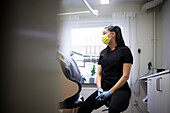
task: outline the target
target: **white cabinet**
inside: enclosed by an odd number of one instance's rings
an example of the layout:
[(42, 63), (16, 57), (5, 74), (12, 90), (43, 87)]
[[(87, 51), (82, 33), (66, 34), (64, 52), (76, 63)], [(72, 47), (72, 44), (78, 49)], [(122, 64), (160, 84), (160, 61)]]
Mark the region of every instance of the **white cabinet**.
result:
[(147, 80), (147, 85), (148, 101), (148, 112), (151, 113), (170, 113), (170, 73), (166, 73), (166, 74), (157, 75), (157, 76), (148, 77)]

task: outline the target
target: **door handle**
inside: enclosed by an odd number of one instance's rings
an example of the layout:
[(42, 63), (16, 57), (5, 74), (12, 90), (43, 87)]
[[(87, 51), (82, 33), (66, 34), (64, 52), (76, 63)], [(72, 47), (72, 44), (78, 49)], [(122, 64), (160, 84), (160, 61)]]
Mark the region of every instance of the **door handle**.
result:
[(158, 91), (162, 91), (162, 77), (160, 77), (156, 79), (156, 90)]
[(152, 83), (152, 79), (148, 79), (147, 81), (150, 86)]

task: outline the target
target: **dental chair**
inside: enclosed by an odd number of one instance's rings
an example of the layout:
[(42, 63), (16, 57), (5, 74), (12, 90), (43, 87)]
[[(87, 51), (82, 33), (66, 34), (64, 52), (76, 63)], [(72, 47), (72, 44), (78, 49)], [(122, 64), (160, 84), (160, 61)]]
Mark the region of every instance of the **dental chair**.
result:
[(59, 62), (61, 69), (63, 73), (64, 74), (59, 77), (61, 79), (58, 81), (62, 82), (60, 84), (62, 87), (60, 94), (61, 92), (61, 101), (59, 103), (60, 113), (65, 113), (65, 111), (71, 111), (66, 113), (75, 113), (77, 108), (82, 104), (83, 104), (84, 100), (83, 97), (80, 96), (81, 88), (82, 88), (80, 82), (70, 76), (67, 69), (61, 61), (59, 59)]

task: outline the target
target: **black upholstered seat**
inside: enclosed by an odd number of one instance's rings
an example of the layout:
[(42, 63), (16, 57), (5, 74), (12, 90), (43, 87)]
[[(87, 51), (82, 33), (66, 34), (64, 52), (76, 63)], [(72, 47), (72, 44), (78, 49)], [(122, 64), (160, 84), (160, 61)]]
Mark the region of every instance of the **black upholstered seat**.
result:
[(83, 97), (80, 96), (81, 88), (82, 90), (81, 83), (80, 82), (70, 76), (67, 69), (61, 61), (59, 61), (60, 63), (61, 68), (63, 72), (67, 79), (70, 79), (68, 80), (75, 82), (78, 87), (78, 93), (77, 91), (74, 95), (70, 95), (70, 97), (59, 103), (60, 110), (61, 109), (73, 109), (79, 107), (84, 101)]

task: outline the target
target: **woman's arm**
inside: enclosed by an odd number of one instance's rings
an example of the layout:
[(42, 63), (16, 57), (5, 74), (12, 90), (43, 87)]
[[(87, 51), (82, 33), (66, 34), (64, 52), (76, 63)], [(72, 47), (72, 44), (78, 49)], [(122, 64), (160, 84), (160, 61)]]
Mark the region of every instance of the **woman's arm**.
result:
[(102, 72), (102, 68), (101, 65), (98, 65), (98, 71), (96, 76), (96, 80), (97, 88), (100, 87), (101, 87), (101, 78), (102, 74), (101, 76)]
[(128, 63), (124, 63), (123, 66), (123, 75), (119, 80), (110, 90), (111, 93), (113, 93), (117, 90), (122, 86), (123, 86), (125, 82), (129, 79), (130, 69), (131, 71), (131, 65), (133, 64)]

